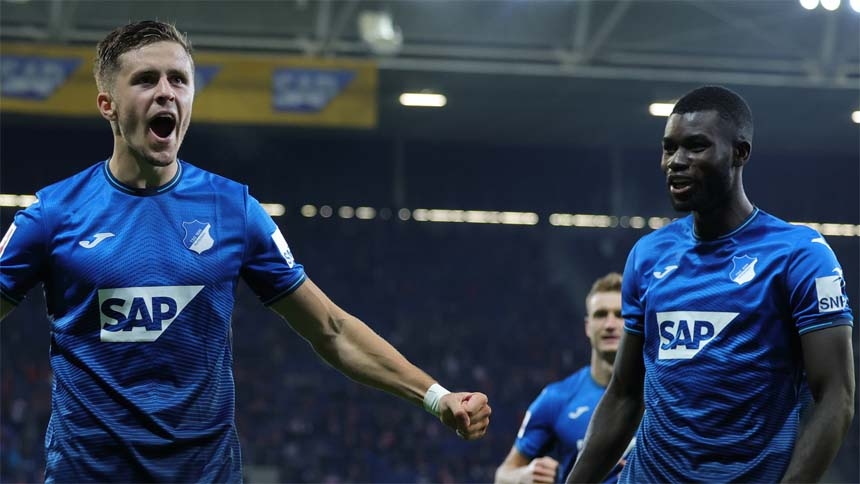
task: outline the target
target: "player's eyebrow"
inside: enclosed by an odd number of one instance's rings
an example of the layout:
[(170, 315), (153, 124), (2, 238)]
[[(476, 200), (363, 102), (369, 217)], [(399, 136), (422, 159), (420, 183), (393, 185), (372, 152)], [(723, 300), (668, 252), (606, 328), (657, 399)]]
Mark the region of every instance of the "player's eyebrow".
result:
[[(162, 70), (155, 68), (150, 67), (146, 67), (139, 70), (132, 72), (131, 77), (133, 79), (148, 76), (159, 76)], [(190, 73), (183, 69), (169, 68), (165, 71), (168, 76), (180, 76), (185, 78), (189, 78)]]
[(669, 144), (681, 144), (685, 145), (694, 144), (707, 144), (712, 142), (711, 138), (705, 134), (699, 133), (694, 133), (694, 134), (682, 136), (680, 139), (676, 139), (670, 136), (665, 136), (662, 138), (662, 142), (664, 145)]

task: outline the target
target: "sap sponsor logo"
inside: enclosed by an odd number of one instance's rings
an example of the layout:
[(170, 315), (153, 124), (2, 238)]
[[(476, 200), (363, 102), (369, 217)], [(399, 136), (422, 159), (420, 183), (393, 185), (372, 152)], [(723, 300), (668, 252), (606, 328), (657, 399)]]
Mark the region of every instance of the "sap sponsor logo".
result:
[(3, 55), (0, 59), (0, 93), (3, 97), (30, 100), (45, 100), (52, 96), (56, 90), (64, 84), (81, 63), (82, 59), (72, 58), (55, 58), (32, 56)]
[(308, 113), (319, 113), (350, 84), (356, 75), (356, 71), (346, 70), (331, 70), (284, 68), (273, 71), (272, 88), (273, 110), (281, 112)]
[(695, 356), (714, 338), (722, 332), (740, 313), (727, 312), (678, 311), (658, 312), (657, 317), (660, 339), (658, 359), (662, 360), (679, 359), (690, 359)]
[(156, 341), (205, 286), (151, 286), (149, 287), (139, 287), (104, 289), (98, 291), (101, 326), (100, 339), (104, 342), (151, 342)]
[(820, 313), (840, 311), (848, 307), (848, 299), (844, 292), (844, 281), (840, 268), (835, 268), (834, 271), (838, 275), (821, 277), (815, 279), (816, 291), (816, 295), (818, 303), (818, 309)]
[(181, 222), (185, 231), (185, 236), (183, 240), (185, 247), (199, 254), (213, 247), (215, 242), (210, 233), (211, 228), (211, 224), (195, 220), (191, 222)]
[(275, 232), (271, 233), (271, 237), (279, 250), (282, 256), (285, 260), (289, 268), (293, 268), (295, 264), (294, 258), (286, 241), (280, 230), (276, 228)]

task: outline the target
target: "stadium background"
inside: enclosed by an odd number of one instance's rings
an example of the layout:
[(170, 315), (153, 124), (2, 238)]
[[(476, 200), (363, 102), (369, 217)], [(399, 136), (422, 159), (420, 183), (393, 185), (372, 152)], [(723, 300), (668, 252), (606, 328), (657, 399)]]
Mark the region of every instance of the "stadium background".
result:
[[(90, 55), (95, 42), (113, 27), (131, 19), (158, 17), (188, 31), (198, 52), (197, 67), (222, 67), (198, 93), (194, 122), (180, 155), (193, 164), (248, 184), (256, 198), (271, 205), (297, 259), (335, 301), (370, 324), (412, 360), (452, 389), (477, 389), (489, 394), (494, 410), (490, 432), (483, 441), (463, 443), (418, 408), (348, 381), (318, 360), (304, 342), (242, 286), (233, 318), (238, 419), (248, 482), (488, 482), (510, 448), (525, 408), (544, 385), (588, 363), (588, 343), (583, 333), (584, 296), (593, 278), (621, 268), (633, 242), (673, 214), (659, 173), (659, 143), (665, 118), (648, 115), (649, 102), (670, 100), (701, 83), (722, 83), (744, 94), (757, 120), (752, 162), (745, 171), (748, 195), (762, 209), (791, 221), (830, 223), (828, 240), (842, 262), (855, 316), (860, 298), (860, 133), (850, 114), (860, 109), (860, 15), (846, 2), (835, 11), (803, 9), (797, 1), (728, 2), (534, 1), (431, 2), (305, 1), (273, 2), (110, 2), (1, 1), (0, 194), (26, 195), (110, 156), (110, 130), (95, 112), (95, 85), (83, 101), (62, 90), (88, 75), (84, 64), (46, 95), (31, 87), (41, 71), (21, 68), (21, 55), (52, 57), (42, 46), (83, 46)], [(50, 408), (49, 327), (40, 290), (35, 291), (0, 327), (0, 481), (38, 482), (44, 464), (42, 442)], [(297, 72), (354, 71), (353, 83), (332, 92), (301, 85), (308, 99), (329, 95), (323, 108), (309, 102), (276, 107), (274, 88), (247, 71), (248, 82), (225, 83), (231, 66), (253, 55), (264, 57), (258, 70), (276, 65)], [(858, 482), (859, 429), (856, 418), (827, 482)], [(509, 211), (537, 215), (536, 225), (438, 222), (466, 215), (442, 210)], [(448, 95), (448, 105), (441, 109), (404, 107), (396, 101), (402, 91), (423, 89)], [(365, 12), (386, 12), (402, 31), (402, 43), (380, 31), (358, 27)], [(3, 196), (0, 221), (4, 232), (23, 198)], [(273, 108), (242, 107), (262, 96)], [(213, 100), (235, 97), (225, 114)], [(587, 214), (607, 217), (555, 217), (551, 214)]]

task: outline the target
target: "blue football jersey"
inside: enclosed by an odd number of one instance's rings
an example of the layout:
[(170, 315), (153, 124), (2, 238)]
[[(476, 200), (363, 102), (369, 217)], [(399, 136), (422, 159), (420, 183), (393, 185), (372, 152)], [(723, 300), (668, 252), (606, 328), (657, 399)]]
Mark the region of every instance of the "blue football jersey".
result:
[(240, 449), (234, 419), (235, 393), (232, 371), (231, 316), (240, 275), (267, 305), (294, 291), (306, 279), (302, 266), (295, 262), (280, 230), (245, 186), (179, 161), (177, 174), (170, 183), (153, 190), (132, 189), (113, 178), (106, 161), (37, 192), (37, 202), (17, 214), (0, 247), (0, 291), (6, 301), (17, 305), (32, 287), (43, 282), (51, 326), (50, 360), (53, 372), (52, 411), (45, 439), (47, 481), (98, 482), (233, 482), (242, 480)]
[[(515, 446), (519, 452), (530, 459), (543, 456), (549, 456), (559, 461), (559, 468), (556, 477), (556, 482), (564, 482), (582, 447), (588, 425), (594, 410), (606, 389), (593, 380), (588, 365), (562, 380), (549, 384), (529, 406), (517, 435)], [(610, 474), (606, 482), (615, 482), (621, 467), (617, 466)]]
[(824, 238), (812, 228), (793, 225), (757, 209), (734, 231), (715, 240), (699, 240), (694, 233), (692, 216), (684, 217), (640, 239), (629, 254), (624, 274), (622, 294), (625, 331), (643, 335), (645, 413), (637, 435), (636, 443), (620, 479), (625, 482), (778, 482), (787, 468), (797, 434), (803, 366), (799, 335), (837, 325), (851, 325), (852, 321), (840, 265)]

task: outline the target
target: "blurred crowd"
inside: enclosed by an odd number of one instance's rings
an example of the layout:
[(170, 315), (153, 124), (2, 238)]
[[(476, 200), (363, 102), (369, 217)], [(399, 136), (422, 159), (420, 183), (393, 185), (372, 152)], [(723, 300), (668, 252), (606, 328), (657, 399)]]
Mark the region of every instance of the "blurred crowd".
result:
[[(325, 365), (287, 324), (261, 305), (248, 287), (240, 285), (233, 321), (233, 332), (238, 428), (248, 482), (391, 483), (420, 482), (492, 482), (495, 470), (511, 447), (525, 409), (543, 386), (587, 364), (590, 350), (583, 331), (584, 297), (593, 279), (613, 270), (621, 271), (627, 251), (638, 234), (608, 243), (598, 231), (582, 230), (574, 236), (550, 236), (540, 228), (372, 221), (289, 218), (280, 222), (297, 260), (305, 265), (308, 275), (338, 304), (364, 321), (450, 390), (477, 390), (488, 394), (494, 411), (489, 432), (483, 440), (465, 443), (419, 407), (355, 383)], [(44, 466), (43, 438), (50, 411), (49, 326), (40, 294), (36, 292), (0, 326), (2, 403), (0, 413), (0, 482), (40, 482)], [(833, 473), (833, 481), (856, 479), (857, 428), (855, 423)]]

